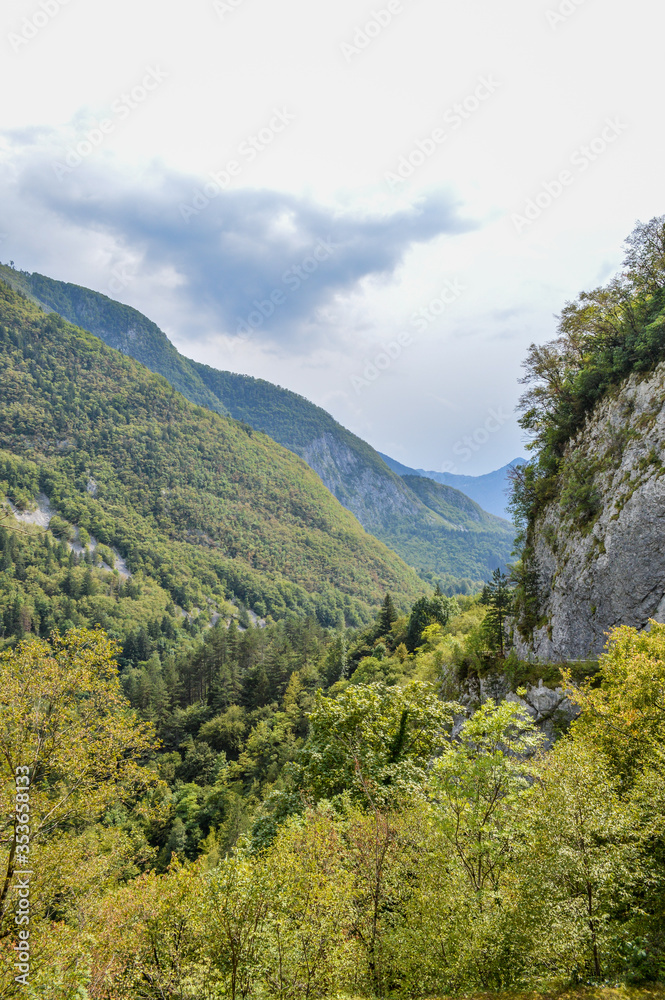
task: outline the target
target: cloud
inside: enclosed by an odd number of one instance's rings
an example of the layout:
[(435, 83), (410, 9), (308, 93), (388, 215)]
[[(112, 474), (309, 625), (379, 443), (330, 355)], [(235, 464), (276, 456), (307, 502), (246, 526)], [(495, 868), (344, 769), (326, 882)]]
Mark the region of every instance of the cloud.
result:
[(336, 297), (350, 295), (369, 277), (390, 278), (413, 245), (474, 228), (475, 224), (461, 216), (455, 199), (449, 193), (426, 197), (415, 205), (374, 216), (322, 206), (304, 197), (272, 190), (225, 189), (211, 180), (187, 176), (156, 162), (139, 172), (123, 168), (99, 149), (76, 164), (76, 157), (64, 155), (61, 133), (40, 130), (7, 136), (0, 178), (3, 198), (13, 198), (13, 223), (41, 227), (39, 238), (58, 242), (72, 230), (103, 240), (111, 257), (122, 254), (131, 259), (135, 283), (168, 274), (168, 294), (181, 316), (190, 316), (187, 337), (218, 333), (252, 335), (283, 350), (301, 350), (329, 336), (324, 311)]

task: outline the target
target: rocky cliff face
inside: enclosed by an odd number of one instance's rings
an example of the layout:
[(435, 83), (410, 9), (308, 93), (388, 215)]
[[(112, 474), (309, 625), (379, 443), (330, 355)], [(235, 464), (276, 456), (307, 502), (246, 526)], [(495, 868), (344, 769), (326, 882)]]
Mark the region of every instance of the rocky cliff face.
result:
[[(383, 528), (392, 518), (409, 517), (425, 514), (424, 509), (417, 499), (408, 489), (401, 478), (387, 469), (378, 470), (360, 459), (359, 455), (331, 433), (326, 432), (300, 449), (299, 453), (341, 503), (354, 514), (367, 530), (371, 531)], [(429, 515), (434, 523), (435, 518)]]
[[(579, 709), (570, 701), (562, 687), (553, 688), (546, 686), (541, 679), (537, 685), (528, 684), (520, 696), (513, 690), (504, 674), (492, 674), (482, 678), (472, 678), (466, 682), (459, 700), (470, 714), (490, 699), (497, 703), (507, 701), (519, 705), (544, 735), (549, 747), (569, 727), (571, 722), (579, 715)], [(457, 735), (466, 717), (459, 717), (455, 722), (453, 734)]]
[(578, 436), (571, 441), (561, 470), (559, 498), (544, 511), (535, 526), (530, 567), (533, 572), (543, 623), (527, 641), (516, 637), (518, 656), (534, 654), (542, 661), (593, 657), (602, 652), (608, 630), (620, 623), (643, 629), (651, 618), (665, 623), (665, 397), (665, 363), (646, 376), (632, 376), (599, 404)]

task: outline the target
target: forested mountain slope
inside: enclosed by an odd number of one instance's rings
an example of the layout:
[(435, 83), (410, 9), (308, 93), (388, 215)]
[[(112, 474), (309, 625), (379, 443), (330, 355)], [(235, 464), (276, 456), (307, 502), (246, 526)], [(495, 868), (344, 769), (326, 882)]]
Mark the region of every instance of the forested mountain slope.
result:
[[(163, 379), (55, 315), (48, 316), (0, 281), (0, 485), (16, 506), (28, 505), (40, 490), (47, 495), (60, 516), (122, 554), (134, 578), (145, 577), (185, 608), (236, 598), (262, 614), (283, 615), (288, 609), (317, 616), (323, 624), (364, 621), (388, 589), (403, 606), (423, 591), (415, 572), (372, 536), (334, 499), (304, 462), (263, 434), (188, 402)], [(16, 589), (11, 585), (2, 598), (9, 603)]]
[[(510, 558), (514, 534), (512, 526), (498, 518), (479, 520), (474, 514), (466, 524), (467, 502), (458, 494), (460, 510), (453, 518), (440, 516), (435, 507), (423, 503), (418, 493), (389, 468), (373, 448), (340, 425), (327, 412), (297, 394), (259, 379), (213, 369), (181, 356), (158, 327), (136, 311), (88, 289), (3, 267), (0, 274), (43, 306), (99, 336), (106, 343), (139, 360), (163, 376), (192, 401), (245, 422), (303, 458), (342, 505), (353, 512), (363, 526), (418, 570), (429, 582), (440, 582), (448, 592), (476, 590), (497, 566), (504, 565)], [(470, 531), (461, 539), (455, 528), (465, 525)], [(446, 502), (453, 508), (458, 502), (451, 495)]]
[(438, 580), (447, 591), (473, 589), (495, 568), (509, 561), (514, 535), (512, 526), (500, 518), (488, 515), (459, 491), (432, 483), (429, 492), (413, 479), (407, 480), (393, 472), (373, 448), (336, 422), (328, 413), (297, 394), (258, 379), (218, 371), (196, 363), (196, 368), (206, 385), (225, 403), (232, 415), (260, 429), (304, 458), (335, 496), (356, 515), (362, 524), (433, 582)]
[(57, 281), (40, 274), (17, 271), (5, 265), (0, 265), (0, 278), (24, 293), (47, 312), (54, 311), (72, 324), (92, 332), (110, 346), (138, 360), (153, 372), (163, 375), (172, 385), (192, 402), (228, 416), (228, 411), (204, 385), (187, 358), (182, 356), (158, 327), (140, 312), (99, 293), (78, 285)]

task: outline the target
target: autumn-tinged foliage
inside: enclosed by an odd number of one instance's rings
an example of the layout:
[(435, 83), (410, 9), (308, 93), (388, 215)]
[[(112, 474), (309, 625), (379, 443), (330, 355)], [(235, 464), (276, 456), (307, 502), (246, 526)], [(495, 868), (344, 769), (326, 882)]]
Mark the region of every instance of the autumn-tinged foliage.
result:
[[(613, 633), (594, 683), (566, 683), (582, 714), (552, 747), (518, 704), (487, 701), (471, 715), (435, 696), (461, 624), (426, 625), (419, 650), (400, 662), (395, 644), (407, 621), (386, 613), (386, 600), (376, 622), (376, 663), (402, 662), (403, 677), (395, 683), (356, 681), (356, 646), (369, 638), (358, 634), (343, 652), (331, 637), (291, 631), (289, 658), (300, 648), (300, 668), (281, 681), (281, 704), (251, 710), (231, 700), (240, 639), (257, 645), (259, 628), (234, 636), (224, 627), (210, 632), (212, 687), (178, 717), (199, 735), (160, 748), (121, 696), (113, 646), (101, 632), (72, 631), (62, 639), (25, 641), (0, 659), (3, 815), (11, 815), (15, 760), (30, 768), (34, 813), (31, 837), (31, 989), (36, 997), (108, 999), (170, 998), (433, 997), (458, 993), (535, 989), (556, 994), (565, 983), (655, 983), (665, 972), (665, 626), (654, 623), (648, 633), (622, 627)], [(19, 995), (12, 981), (15, 878), (5, 896), (5, 938), (1, 938), (2, 996)], [(179, 715), (158, 700), (152, 705), (158, 730), (166, 736)], [(346, 674), (324, 689), (329, 656), (340, 657)], [(274, 661), (279, 635), (262, 638), (265, 662)], [(4, 858), (11, 876), (11, 829), (4, 825)], [(154, 840), (167, 823), (174, 824), (164, 849)], [(257, 819), (253, 829), (242, 818), (241, 800)], [(189, 781), (173, 776), (178, 767), (193, 767)], [(228, 707), (200, 722), (213, 702)], [(206, 822), (208, 831), (193, 839), (193, 824)], [(477, 602), (456, 617), (468, 619)], [(269, 687), (280, 676), (271, 665)]]

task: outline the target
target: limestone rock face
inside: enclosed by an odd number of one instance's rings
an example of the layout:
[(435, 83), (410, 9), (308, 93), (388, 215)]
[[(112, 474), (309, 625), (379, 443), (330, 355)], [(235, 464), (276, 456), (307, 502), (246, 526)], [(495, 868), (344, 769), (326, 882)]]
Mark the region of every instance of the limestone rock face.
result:
[[(559, 687), (553, 689), (544, 685), (541, 679), (537, 685), (527, 685), (526, 692), (523, 697), (512, 691), (508, 680), (504, 674), (490, 674), (480, 679), (473, 677), (466, 681), (464, 690), (459, 700), (469, 714), (489, 699), (497, 703), (508, 701), (519, 705), (545, 735), (548, 745), (552, 744), (561, 733), (579, 715), (579, 710), (568, 698), (563, 688)], [(455, 723), (452, 735), (457, 735), (462, 726), (466, 716), (460, 716)]]
[(561, 495), (542, 514), (535, 527), (531, 569), (535, 572), (539, 602), (545, 623), (527, 641), (515, 636), (518, 655), (546, 660), (593, 658), (603, 651), (607, 631), (620, 623), (643, 629), (651, 618), (665, 623), (665, 397), (665, 363), (646, 376), (633, 375), (597, 406), (578, 435), (571, 441), (561, 470)]
[(365, 528), (370, 531), (382, 528), (394, 517), (415, 517), (425, 512), (424, 508), (408, 489), (401, 478), (389, 471), (381, 473), (360, 460), (359, 456), (331, 433), (326, 432), (298, 451), (307, 463), (319, 476), (327, 487), (347, 509), (351, 510)]

